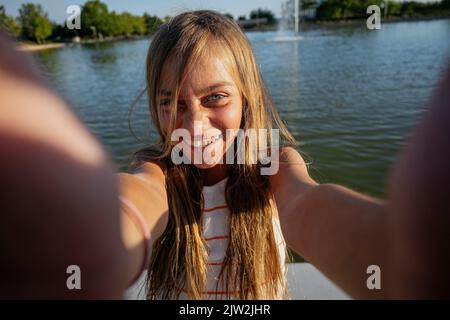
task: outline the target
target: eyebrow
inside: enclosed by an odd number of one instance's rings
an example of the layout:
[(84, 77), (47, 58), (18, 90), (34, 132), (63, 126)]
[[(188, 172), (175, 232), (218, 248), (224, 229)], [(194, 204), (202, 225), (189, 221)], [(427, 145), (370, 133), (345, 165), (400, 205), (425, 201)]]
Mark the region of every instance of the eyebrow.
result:
[[(207, 93), (215, 90), (219, 88), (226, 87), (231, 87), (234, 85), (230, 82), (222, 81), (224, 82), (218, 82), (206, 87), (206, 88), (201, 89), (198, 93), (199, 95), (203, 95)], [(169, 90), (165, 89), (160, 89), (162, 90), (159, 90), (158, 94), (163, 96), (170, 97), (172, 94), (173, 93)]]

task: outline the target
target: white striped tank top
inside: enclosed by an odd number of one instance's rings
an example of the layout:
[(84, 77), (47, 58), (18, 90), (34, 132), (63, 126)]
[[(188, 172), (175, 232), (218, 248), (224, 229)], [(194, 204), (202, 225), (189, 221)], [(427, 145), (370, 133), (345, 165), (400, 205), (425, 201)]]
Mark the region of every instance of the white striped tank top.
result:
[[(203, 225), (203, 234), (208, 247), (208, 254), (207, 279), (205, 295), (205, 299), (226, 299), (226, 290), (218, 280), (228, 245), (229, 225), (229, 210), (226, 204), (225, 197), (225, 189), (227, 177), (216, 184), (211, 186), (204, 186), (202, 191), (204, 199), (204, 208), (202, 217)], [(285, 264), (286, 254), (286, 245), (281, 230), (279, 219), (274, 217), (272, 221), (275, 239), (278, 249), (282, 275), (286, 274)], [(182, 290), (179, 299), (188, 299), (186, 290)], [(280, 292), (280, 299), (283, 298)]]

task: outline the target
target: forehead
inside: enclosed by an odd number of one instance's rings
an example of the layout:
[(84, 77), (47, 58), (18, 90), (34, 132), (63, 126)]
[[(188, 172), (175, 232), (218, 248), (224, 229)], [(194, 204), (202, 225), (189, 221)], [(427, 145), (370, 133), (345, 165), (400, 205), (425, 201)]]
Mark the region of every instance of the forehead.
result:
[[(225, 54), (215, 53), (211, 52), (202, 54), (193, 61), (187, 64), (183, 71), (182, 79), (180, 85), (180, 91), (184, 92), (187, 90), (201, 90), (215, 83), (228, 82), (237, 87), (229, 59)], [(171, 56), (166, 61), (162, 69), (159, 86), (163, 90), (171, 90), (176, 84), (180, 76), (179, 65), (181, 60), (175, 56)]]

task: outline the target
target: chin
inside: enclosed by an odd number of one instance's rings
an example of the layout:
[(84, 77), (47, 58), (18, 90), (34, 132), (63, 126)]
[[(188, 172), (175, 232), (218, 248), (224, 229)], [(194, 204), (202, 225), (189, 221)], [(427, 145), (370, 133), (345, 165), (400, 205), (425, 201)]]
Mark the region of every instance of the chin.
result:
[(216, 164), (195, 164), (193, 165), (199, 169), (203, 170), (210, 169), (214, 168), (218, 163), (214, 163)]
[(225, 141), (221, 139), (205, 147), (191, 147), (189, 151), (191, 152), (187, 155), (191, 164), (200, 169), (210, 169), (214, 167), (219, 164), (225, 163), (223, 158), (225, 153)]
[(224, 162), (220, 160), (222, 159), (223, 155), (221, 155), (214, 157), (214, 158), (207, 161), (203, 161), (202, 163), (196, 163), (192, 162), (193, 165), (198, 168), (203, 170), (208, 169), (214, 168), (215, 166)]

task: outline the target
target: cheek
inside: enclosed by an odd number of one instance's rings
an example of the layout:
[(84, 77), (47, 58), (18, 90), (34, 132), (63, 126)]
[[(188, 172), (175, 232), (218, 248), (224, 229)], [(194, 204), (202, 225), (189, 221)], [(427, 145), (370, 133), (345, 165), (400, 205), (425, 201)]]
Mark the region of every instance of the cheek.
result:
[(215, 118), (220, 121), (220, 124), (222, 128), (227, 129), (238, 129), (240, 126), (242, 114), (242, 106), (238, 104), (236, 104), (225, 108), (221, 109), (218, 110)]

